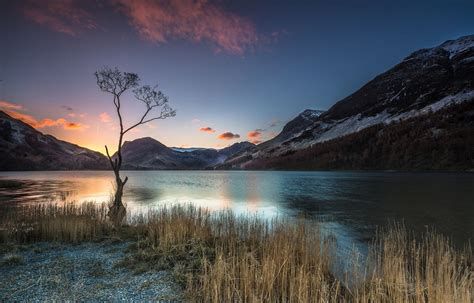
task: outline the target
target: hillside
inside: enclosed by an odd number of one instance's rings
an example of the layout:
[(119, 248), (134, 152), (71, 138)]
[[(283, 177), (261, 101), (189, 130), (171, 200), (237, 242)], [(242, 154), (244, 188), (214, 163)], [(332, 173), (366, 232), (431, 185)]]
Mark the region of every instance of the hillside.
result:
[(93, 170), (108, 169), (109, 165), (106, 157), (99, 153), (58, 139), (53, 136), (43, 134), (24, 122), (13, 118), (4, 112), (0, 110), (0, 170), (73, 170), (88, 169)]
[[(474, 97), (474, 34), (454, 40), (447, 41), (436, 47), (416, 51), (389, 70), (376, 77), (352, 94), (336, 103), (327, 111), (319, 115), (308, 123), (308, 119), (302, 119), (303, 113), (287, 124), (276, 138), (261, 144), (245, 153), (239, 154), (227, 160), (220, 168), (233, 168), (242, 169), (262, 167), (262, 163), (278, 162), (280, 157), (302, 150), (306, 150), (324, 142), (358, 132), (375, 125), (387, 125), (393, 122), (408, 120), (432, 112), (436, 112), (452, 105), (472, 101)], [(295, 121), (305, 121), (295, 126)], [(359, 142), (367, 147), (369, 142)], [(288, 132), (288, 129), (295, 129), (295, 132)], [(420, 122), (423, 118), (414, 120)], [(340, 153), (337, 149), (333, 153)]]
[(254, 144), (247, 142), (236, 143), (230, 146), (220, 150), (200, 148), (184, 149), (169, 148), (153, 138), (147, 137), (125, 142), (122, 147), (123, 163), (123, 168), (131, 170), (147, 170), (170, 169), (205, 169), (224, 162), (227, 158), (232, 156), (237, 153), (253, 148)]
[(441, 110), (401, 121), (393, 122), (387, 125), (382, 123), (372, 126), (358, 132), (317, 144), (310, 148), (291, 152), (275, 158), (260, 159), (252, 162), (246, 169), (274, 169), (325, 170), (331, 169), (342, 170), (474, 170), (474, 99), (470, 102), (453, 105)]
[[(109, 162), (103, 154), (58, 139), (53, 136), (43, 134), (29, 125), (19, 120), (13, 118), (0, 110), (0, 166), (0, 170), (107, 170), (111, 168)], [(256, 145), (249, 142), (240, 142), (219, 150), (207, 148), (181, 149), (170, 148), (150, 137), (124, 142), (122, 150), (123, 156), (123, 169), (134, 170), (186, 169), (207, 169), (224, 162), (227, 158), (252, 148)]]

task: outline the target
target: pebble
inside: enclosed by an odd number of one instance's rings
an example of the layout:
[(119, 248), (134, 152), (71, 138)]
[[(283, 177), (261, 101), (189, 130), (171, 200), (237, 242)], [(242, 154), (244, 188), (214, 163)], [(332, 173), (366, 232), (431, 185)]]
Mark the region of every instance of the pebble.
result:
[[(41, 243), (32, 246), (25, 250), (16, 251), (15, 254), (21, 256), (24, 261), (20, 264), (0, 265), (0, 302), (59, 302), (70, 301), (93, 302), (182, 302), (182, 289), (173, 281), (170, 273), (166, 271), (156, 271), (150, 270), (140, 274), (136, 274), (125, 268), (113, 266), (125, 256), (124, 250), (128, 247), (129, 243), (108, 243), (87, 243), (76, 245)], [(5, 256), (0, 256), (1, 261)]]

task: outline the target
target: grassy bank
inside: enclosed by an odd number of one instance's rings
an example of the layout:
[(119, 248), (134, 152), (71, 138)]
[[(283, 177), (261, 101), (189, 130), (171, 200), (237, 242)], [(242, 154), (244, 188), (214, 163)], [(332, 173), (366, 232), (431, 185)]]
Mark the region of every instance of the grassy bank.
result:
[(128, 216), (126, 225), (117, 229), (110, 225), (106, 218), (107, 206), (89, 203), (80, 205), (32, 205), (20, 207), (12, 211), (2, 213), (0, 235), (4, 252), (15, 245), (47, 241), (73, 243), (109, 240), (130, 241), (126, 256), (115, 265), (127, 268), (133, 273), (164, 269), (173, 273), (174, 279), (182, 285), (190, 301), (237, 302), (472, 302), (474, 278), (471, 247), (456, 252), (446, 238), (434, 233), (424, 234), (418, 242), (402, 227), (396, 225), (377, 234), (370, 247), (368, 259), (359, 264), (355, 258), (352, 263), (354, 267), (364, 266), (347, 274), (343, 280), (337, 278), (331, 273), (334, 263), (342, 261), (337, 259), (335, 239), (326, 237), (317, 223), (306, 220), (291, 221), (281, 218), (269, 221), (250, 216), (237, 216), (230, 211), (211, 213), (204, 209), (190, 206), (176, 206), (151, 210), (147, 214)]

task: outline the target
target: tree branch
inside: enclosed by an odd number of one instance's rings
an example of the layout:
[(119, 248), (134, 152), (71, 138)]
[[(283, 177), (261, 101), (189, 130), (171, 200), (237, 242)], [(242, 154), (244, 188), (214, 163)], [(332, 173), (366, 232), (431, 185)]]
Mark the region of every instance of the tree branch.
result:
[(107, 156), (112, 167), (115, 172), (115, 167), (111, 157), (109, 153), (107, 145), (105, 145), (105, 148)]
[[(118, 141), (117, 151), (114, 158), (110, 155), (107, 145), (105, 146), (107, 157), (114, 172), (117, 186), (114, 202), (115, 206), (120, 206), (123, 193), (123, 187), (128, 181), (127, 175), (122, 181), (120, 173), (122, 162), (122, 151), (121, 151), (124, 135), (131, 130), (139, 126), (155, 120), (162, 119), (169, 117), (175, 116), (176, 112), (167, 105), (168, 99), (162, 92), (149, 86), (143, 86), (138, 88), (139, 82), (139, 78), (137, 74), (124, 72), (119, 71), (117, 68), (113, 69), (106, 67), (94, 73), (99, 87), (101, 91), (107, 92), (113, 95), (113, 102), (120, 125), (120, 129)], [(144, 103), (146, 108), (143, 114), (138, 122), (125, 129), (121, 109), (121, 95), (131, 88), (137, 88), (132, 91), (135, 93), (136, 99)], [(148, 115), (153, 109), (161, 106), (161, 112), (158, 117), (149, 118)]]
[(139, 122), (138, 122), (126, 129), (123, 133), (124, 134), (131, 130), (132, 129), (142, 124), (147, 123), (143, 121), (151, 110), (150, 106), (146, 111), (141, 118)]

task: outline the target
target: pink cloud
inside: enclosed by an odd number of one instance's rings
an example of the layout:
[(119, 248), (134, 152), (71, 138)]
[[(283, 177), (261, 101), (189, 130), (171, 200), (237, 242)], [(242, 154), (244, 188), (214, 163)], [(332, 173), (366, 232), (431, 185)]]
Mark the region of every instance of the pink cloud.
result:
[(164, 43), (173, 38), (188, 40), (195, 42), (209, 42), (216, 52), (225, 52), (233, 54), (242, 55), (248, 50), (254, 49), (260, 39), (254, 24), (246, 19), (225, 11), (220, 7), (205, 0), (167, 0), (163, 1), (141, 0), (130, 1), (126, 0), (113, 0), (114, 5), (129, 18), (131, 24), (138, 32), (141, 37), (152, 42)]
[(6, 109), (15, 110), (19, 110), (23, 109), (23, 106), (17, 104), (2, 100), (0, 100), (0, 109), (3, 109), (8, 110)]
[(34, 127), (34, 125), (37, 125), (38, 123), (38, 122), (35, 118), (30, 115), (25, 114), (11, 110), (5, 110), (5, 112), (9, 115), (14, 118), (22, 121)]
[(214, 133), (215, 133), (215, 130), (210, 127), (203, 127), (199, 129), (201, 132)]
[(69, 0), (51, 0), (49, 1), (28, 1), (23, 10), (25, 17), (36, 23), (49, 28), (54, 31), (73, 36), (75, 36), (83, 29), (93, 29), (97, 28), (97, 24), (91, 14), (80, 6), (81, 1)]
[(9, 115), (14, 118), (22, 121), (28, 124), (37, 129), (48, 127), (59, 126), (66, 130), (81, 130), (89, 127), (83, 124), (69, 121), (63, 118), (53, 119), (47, 118), (40, 120), (38, 120), (32, 116), (18, 111), (16, 110), (21, 110), (24, 108), (20, 105), (19, 105), (5, 101), (0, 101), (0, 109), (5, 111)]
[(109, 114), (105, 112), (104, 112), (100, 114), (99, 117), (102, 122), (107, 123), (111, 122), (112, 120)]
[(226, 140), (230, 140), (238, 138), (240, 138), (240, 136), (239, 134), (235, 134), (231, 132), (225, 132), (217, 136), (218, 139)]
[(256, 129), (256, 130), (248, 132), (247, 135), (248, 138), (252, 143), (257, 144), (262, 142), (262, 129)]
[(247, 133), (247, 137), (251, 139), (260, 138), (262, 133), (258, 130), (253, 130), (255, 131), (251, 131)]
[(32, 126), (36, 128), (40, 128), (56, 126), (61, 126), (64, 128), (62, 129), (71, 130), (80, 130), (88, 127), (80, 123), (70, 122), (63, 118), (60, 118), (55, 120), (49, 119), (48, 118), (37, 122), (36, 124), (32, 125)]
[(30, 125), (35, 128), (39, 129), (49, 127), (59, 126), (66, 130), (81, 130), (89, 127), (83, 124), (69, 121), (63, 118), (53, 119), (48, 118), (41, 120), (37, 120), (32, 116), (16, 112), (11, 111), (7, 113), (15, 118), (20, 120)]

